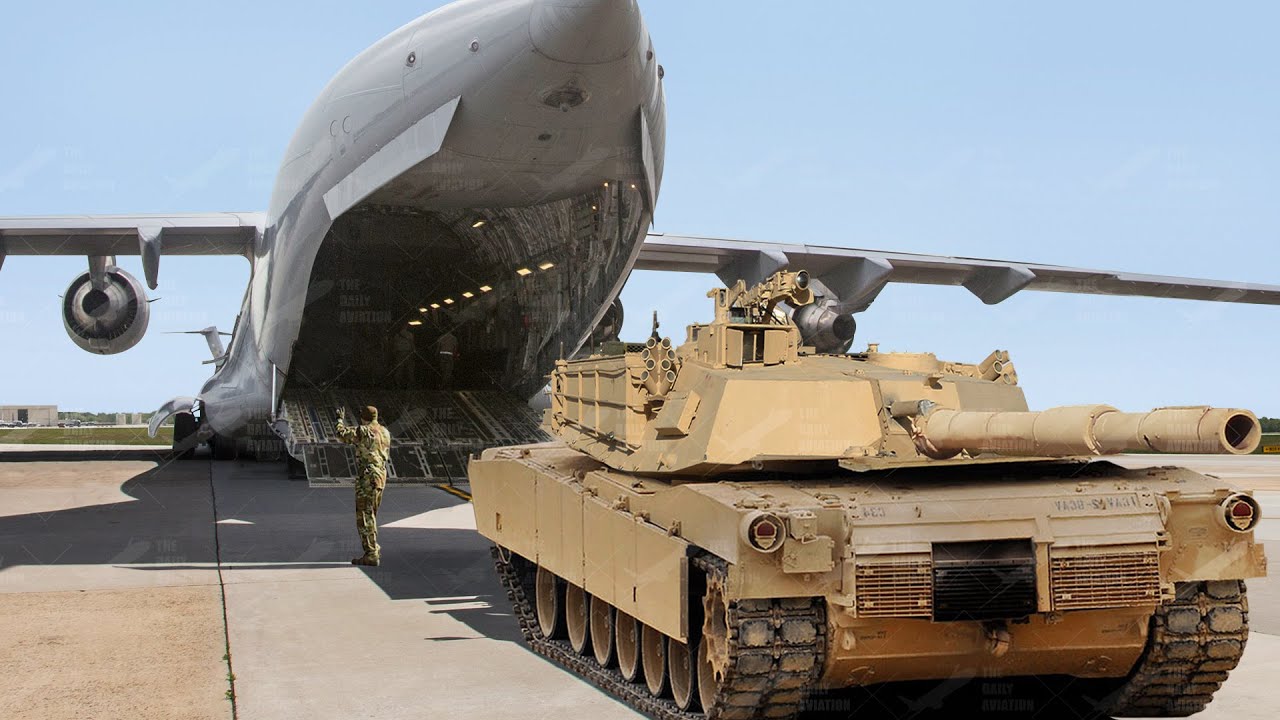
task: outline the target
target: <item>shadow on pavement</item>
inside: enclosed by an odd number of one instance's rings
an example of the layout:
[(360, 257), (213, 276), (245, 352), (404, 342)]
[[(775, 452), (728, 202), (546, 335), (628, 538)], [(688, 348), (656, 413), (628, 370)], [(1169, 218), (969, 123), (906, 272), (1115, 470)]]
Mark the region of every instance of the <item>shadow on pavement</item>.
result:
[[(196, 461), (168, 463), (129, 479), (119, 487), (132, 500), (49, 512), (0, 517), (0, 571), (24, 565), (106, 565), (144, 571), (206, 567), (220, 560), (225, 574), (261, 571), (322, 573), (350, 567), (349, 560), (359, 553), (351, 489), (318, 489), (288, 480), (281, 466)], [(519, 631), (494, 572), (487, 541), (470, 529), (384, 527), (410, 517), (462, 504), (461, 500), (435, 488), (393, 487), (387, 491), (379, 516), (383, 565), (359, 569), (392, 600), (422, 600), (429, 612), (449, 615), (484, 637), (521, 644)], [(812, 697), (805, 718), (912, 720), (956, 717), (958, 713), (983, 717), (1081, 720), (1098, 716), (1091, 711), (1099, 695), (1088, 682), (1068, 679), (1018, 679), (959, 677), (944, 681), (885, 685)], [(444, 642), (465, 638), (435, 637), (426, 640)]]
[[(360, 554), (351, 489), (315, 488), (288, 480), (282, 466), (273, 464), (224, 463), (196, 460), (165, 463), (128, 479), (119, 488), (130, 500), (46, 512), (0, 517), (0, 571), (20, 566), (57, 565), (101, 565), (141, 571), (203, 569), (220, 561), (226, 572), (285, 571), (325, 572), (350, 567), (350, 559)], [(431, 612), (447, 613), (488, 638), (516, 642), (521, 638), (492, 568), (487, 541), (470, 530), (384, 527), (406, 518), (464, 503), (435, 487), (392, 487), (387, 491), (379, 516), (383, 565), (359, 569), (392, 600), (426, 600)], [(39, 465), (30, 466), (33, 473), (42, 472)]]

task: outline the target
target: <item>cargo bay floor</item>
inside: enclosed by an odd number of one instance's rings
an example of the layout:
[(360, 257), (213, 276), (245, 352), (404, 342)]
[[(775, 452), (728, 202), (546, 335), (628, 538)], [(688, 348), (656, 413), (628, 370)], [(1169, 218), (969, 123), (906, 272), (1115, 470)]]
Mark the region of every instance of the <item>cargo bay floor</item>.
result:
[[(539, 718), (576, 714), (591, 718), (636, 717), (631, 711), (525, 650), (491, 567), (487, 545), (473, 532), (470, 508), (461, 498), (430, 487), (390, 488), (381, 512), (384, 565), (357, 569), (346, 562), (358, 553), (350, 489), (310, 489), (305, 481), (290, 481), (278, 464), (170, 462), (79, 453), (58, 461), (10, 455), (0, 465), (0, 718), (233, 718), (252, 720), (352, 718)], [(945, 717), (954, 700), (1007, 717), (1043, 717), (1043, 701), (1023, 687), (989, 680), (887, 690), (872, 696), (819, 698), (811, 717)], [(1280, 670), (1280, 581), (1250, 582), (1252, 634), (1242, 665), (1201, 718), (1271, 718), (1280, 695), (1273, 682)], [(1258, 533), (1280, 552), (1280, 459), (1129, 456), (1126, 466), (1182, 464), (1256, 488), (1267, 517)]]

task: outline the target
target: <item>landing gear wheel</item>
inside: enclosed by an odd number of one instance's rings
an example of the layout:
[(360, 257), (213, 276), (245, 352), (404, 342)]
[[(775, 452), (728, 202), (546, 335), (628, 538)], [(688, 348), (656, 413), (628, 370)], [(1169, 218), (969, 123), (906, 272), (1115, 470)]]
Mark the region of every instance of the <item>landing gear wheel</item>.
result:
[(237, 459), (237, 444), (234, 438), (230, 438), (220, 435), (216, 435), (209, 440), (214, 459), (218, 461), (233, 461)]
[(680, 710), (688, 711), (695, 708), (699, 693), (699, 687), (697, 681), (697, 661), (691, 654), (689, 646), (670, 638), (667, 643), (668, 653), (668, 671), (672, 696)]
[(612, 606), (595, 596), (591, 596), (589, 604), (589, 630), (594, 657), (600, 667), (605, 668), (611, 667), (616, 659), (614, 632), (614, 612)]
[(663, 633), (643, 624), (641, 635), (641, 656), (646, 684), (651, 694), (655, 697), (661, 697), (667, 694), (669, 688), (667, 671), (667, 638)]
[(589, 626), (588, 605), (589, 597), (583, 589), (571, 584), (567, 584), (565, 590), (565, 616), (568, 639), (572, 650), (580, 655), (587, 655), (590, 650), (588, 630)]
[[(194, 458), (195, 452), (195, 445), (192, 441), (198, 429), (198, 423), (194, 415), (185, 412), (177, 414), (174, 418), (173, 449), (178, 452), (178, 459), (187, 460)], [(179, 450), (187, 443), (191, 443), (191, 447)]]
[(538, 628), (544, 638), (555, 639), (563, 637), (565, 630), (563, 607), (564, 590), (562, 581), (544, 568), (539, 566), (536, 573), (535, 588), (535, 599)]
[(615, 619), (615, 630), (616, 652), (619, 669), (624, 679), (630, 682), (637, 682), (642, 676), (642, 668), (640, 660), (640, 625), (636, 619), (618, 609)]

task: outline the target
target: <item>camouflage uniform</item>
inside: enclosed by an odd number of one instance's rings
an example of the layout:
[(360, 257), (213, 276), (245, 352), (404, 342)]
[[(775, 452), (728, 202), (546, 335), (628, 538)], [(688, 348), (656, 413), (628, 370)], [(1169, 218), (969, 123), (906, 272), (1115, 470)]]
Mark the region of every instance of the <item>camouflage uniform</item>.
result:
[(380, 561), (380, 547), (377, 540), (377, 514), (385, 488), (391, 441), (389, 431), (378, 422), (376, 410), (372, 410), (373, 420), (355, 427), (349, 427), (340, 419), (337, 425), (337, 437), (344, 442), (355, 446), (357, 465), (357, 475), (355, 483), (356, 517), (357, 526), (364, 552), (363, 560), (376, 564)]

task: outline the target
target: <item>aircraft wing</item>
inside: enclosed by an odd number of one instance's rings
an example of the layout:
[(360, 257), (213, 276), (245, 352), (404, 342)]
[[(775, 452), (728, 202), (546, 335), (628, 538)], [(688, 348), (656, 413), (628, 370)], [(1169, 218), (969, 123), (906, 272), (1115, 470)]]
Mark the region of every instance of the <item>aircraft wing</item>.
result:
[(838, 298), (837, 307), (842, 312), (860, 312), (868, 307), (888, 282), (962, 286), (988, 304), (996, 304), (1023, 290), (1126, 296), (1138, 296), (1271, 305), (1280, 305), (1280, 286), (1093, 270), (1032, 263), (805, 245), (794, 245), (661, 234), (654, 233), (647, 237), (635, 265), (635, 269), (714, 273), (728, 284), (741, 278), (752, 284), (785, 267), (807, 270)]
[(191, 214), (115, 216), (97, 215), (78, 215), (35, 217), (0, 217), (0, 266), (6, 256), (29, 255), (59, 255), (97, 257), (127, 255), (142, 255), (148, 286), (155, 290), (160, 255), (240, 255), (251, 259), (255, 244), (265, 225), (265, 215), (261, 213), (200, 213)]

